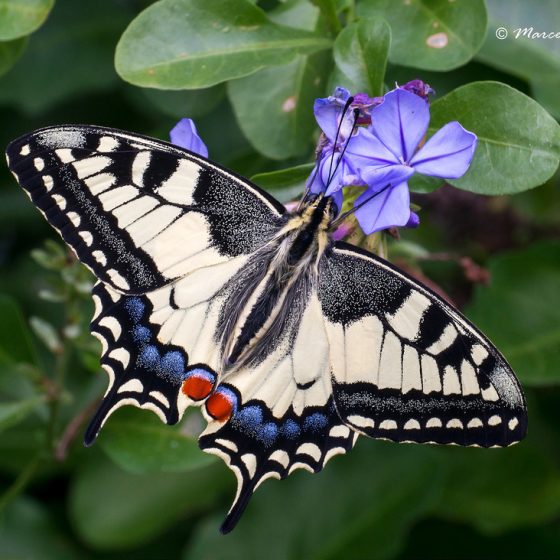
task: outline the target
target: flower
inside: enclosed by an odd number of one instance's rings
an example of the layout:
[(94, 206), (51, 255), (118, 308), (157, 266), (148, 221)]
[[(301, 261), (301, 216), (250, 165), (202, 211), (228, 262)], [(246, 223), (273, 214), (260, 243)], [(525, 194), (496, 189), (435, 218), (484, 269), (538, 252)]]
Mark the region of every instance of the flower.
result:
[(208, 157), (208, 149), (198, 134), (193, 120), (189, 118), (183, 118), (170, 130), (170, 139), (173, 144), (186, 149), (194, 153), (202, 156), (206, 158)]
[(422, 97), (428, 102), (428, 96), (435, 93), (435, 90), (428, 84), (418, 79), (410, 81), (402, 86), (400, 88), (408, 91)]
[(371, 108), (382, 102), (383, 98), (372, 98), (364, 93), (358, 93), (351, 99), (350, 92), (345, 88), (337, 87), (331, 97), (316, 99), (314, 106), (314, 113), (317, 121), (322, 130), (322, 133), (317, 152), (317, 162), (311, 176), (310, 192), (317, 194), (322, 193), (332, 197), (339, 210), (342, 205), (342, 187), (359, 183), (359, 174), (353, 158), (347, 156), (345, 150), (356, 125), (371, 124), (370, 112)]
[(360, 128), (347, 150), (347, 156), (359, 169), (360, 177), (367, 186), (366, 191), (355, 201), (356, 217), (366, 234), (393, 226), (404, 226), (411, 221), (410, 199), (407, 181), (415, 172), (430, 176), (452, 179), (461, 177), (468, 169), (473, 156), (477, 141), (476, 135), (466, 130), (456, 121), (448, 123), (439, 130), (418, 150), (419, 145), (426, 133), (430, 117), (428, 104), (423, 97), (402, 88), (398, 88), (386, 94), (382, 103), (371, 110), (372, 125), (367, 128)]

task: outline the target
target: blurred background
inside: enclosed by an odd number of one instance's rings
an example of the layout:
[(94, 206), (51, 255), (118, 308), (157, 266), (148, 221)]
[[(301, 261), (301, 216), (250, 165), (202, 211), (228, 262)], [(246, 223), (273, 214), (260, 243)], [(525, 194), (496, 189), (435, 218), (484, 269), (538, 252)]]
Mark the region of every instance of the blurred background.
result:
[[(83, 430), (108, 382), (98, 362), (99, 348), (87, 329), (92, 310), (89, 273), (75, 261), (3, 166), (0, 176), (0, 559), (301, 559), (527, 559), (560, 557), (560, 179), (557, 172), (560, 134), (547, 113), (560, 118), (560, 39), (496, 39), (497, 27), (534, 26), (535, 30), (560, 31), (560, 12), (557, 0), (531, 2), (490, 0), (322, 1), (258, 2), (223, 0), (215, 3), (193, 0), (72, 2), (68, 0), (0, 1), (0, 145), (42, 126), (66, 123), (102, 124), (164, 139), (180, 117), (193, 117), (212, 159), (272, 190), (284, 203), (300, 193), (318, 135), (312, 111), (313, 98), (328, 95), (334, 84), (362, 85), (360, 69), (390, 88), (419, 77), (430, 84), (440, 98), (460, 86), (482, 80), (499, 81), (536, 100), (541, 105), (498, 105), (514, 131), (524, 131), (531, 155), (523, 184), (495, 159), (502, 183), (480, 174), (477, 188), (417, 184), (413, 198), (422, 220), (418, 230), (400, 230), (400, 242), (389, 237), (389, 259), (453, 301), (498, 346), (517, 373), (527, 394), (530, 422), (528, 439), (512, 448), (487, 450), (405, 445), (360, 439), (352, 454), (336, 458), (317, 476), (299, 470), (283, 482), (269, 481), (259, 489), (235, 532), (224, 537), (217, 532), (235, 490), (234, 476), (222, 462), (199, 451), (193, 434), (202, 426), (197, 410), (176, 427), (167, 427), (146, 410), (122, 409), (115, 413), (92, 449), (81, 446)], [(182, 33), (169, 32), (169, 49), (189, 40), (190, 31), (211, 34), (230, 19), (267, 17), (274, 23), (311, 30), (316, 39), (333, 39), (357, 17), (384, 17), (391, 31), (391, 47), (376, 67), (372, 57), (384, 47), (364, 40), (334, 49), (317, 46), (316, 52), (285, 53), (256, 65), (227, 58), (218, 77), (193, 74), (191, 83), (184, 67), (149, 84), (150, 74), (137, 69), (136, 42), (159, 33), (165, 10), (188, 10), (192, 20)], [(425, 53), (418, 47), (434, 31), (447, 33), (451, 55)], [(287, 112), (278, 101), (294, 96), (297, 110)], [(223, 16), (212, 30), (205, 8)], [(547, 167), (537, 161), (546, 151)], [(545, 149), (538, 143), (547, 134)]]

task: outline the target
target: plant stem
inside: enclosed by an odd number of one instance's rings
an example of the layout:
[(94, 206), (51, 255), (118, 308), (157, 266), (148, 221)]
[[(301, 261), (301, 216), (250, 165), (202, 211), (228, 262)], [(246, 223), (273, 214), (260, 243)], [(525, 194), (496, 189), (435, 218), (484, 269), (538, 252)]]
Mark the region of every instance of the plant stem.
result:
[(54, 376), (54, 385), (56, 389), (56, 394), (54, 395), (50, 405), (50, 414), (49, 423), (47, 429), (47, 447), (50, 452), (55, 449), (55, 440), (60, 408), (60, 396), (62, 392), (68, 360), (68, 356), (69, 350), (68, 345), (65, 341), (57, 354), (55, 359)]
[(0, 511), (2, 511), (18, 494), (23, 491), (28, 484), (38, 468), (41, 465), (43, 454), (37, 454), (20, 473), (13, 483), (3, 494), (0, 498)]

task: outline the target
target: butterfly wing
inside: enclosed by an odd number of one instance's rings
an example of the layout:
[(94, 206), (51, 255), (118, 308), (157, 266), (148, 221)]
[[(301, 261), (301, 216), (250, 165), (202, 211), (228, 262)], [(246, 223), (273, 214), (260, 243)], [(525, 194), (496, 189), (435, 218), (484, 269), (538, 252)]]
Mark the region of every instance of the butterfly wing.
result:
[[(268, 478), (284, 479), (298, 468), (318, 473), (333, 456), (345, 453), (353, 447), (358, 435), (346, 426), (337, 413), (334, 404), (329, 374), (328, 345), (321, 309), (316, 292), (313, 288), (308, 295), (290, 300), (285, 310), (288, 316), (283, 334), (275, 341), (274, 350), (262, 360), (238, 371), (225, 379), (204, 405), (209, 424), (198, 442), (204, 451), (220, 456), (236, 475), (238, 484), (237, 496), (220, 530), (226, 533), (234, 528), (254, 491)], [(228, 418), (219, 418), (223, 400), (227, 400)]]
[(319, 293), (329, 340), (334, 404), (341, 418), (348, 426), (371, 437), (403, 441), (484, 446), (507, 446), (524, 438), (527, 426), (526, 405), (519, 385), (510, 367), (495, 347), (468, 321), (439, 297), (384, 261), (345, 243), (338, 243), (322, 261)]
[[(85, 442), (91, 444), (109, 415), (119, 406), (130, 404), (152, 410), (166, 423), (176, 423), (189, 404), (198, 404), (180, 391), (183, 380), (195, 371), (207, 393), (214, 386), (216, 375), (205, 363), (216, 363), (210, 349), (216, 346), (213, 337), (218, 308), (214, 296), (246, 261), (283, 223), (284, 207), (257, 187), (195, 154), (163, 142), (107, 128), (71, 125), (42, 129), (14, 141), (7, 148), (8, 165), (14, 176), (51, 224), (100, 281), (92, 291), (97, 310), (90, 328), (103, 344), (101, 362), (110, 377), (108, 390), (86, 433)], [(194, 345), (205, 364), (198, 366), (192, 351)]]
[(284, 209), (277, 201), (247, 181), (192, 153), (167, 143), (107, 128), (69, 125), (42, 129), (12, 142), (7, 149), (8, 164), (15, 177), (49, 222), (97, 277), (117, 291), (140, 294), (156, 289), (199, 268), (223, 262), (238, 255), (251, 253), (267, 239), (282, 220)]

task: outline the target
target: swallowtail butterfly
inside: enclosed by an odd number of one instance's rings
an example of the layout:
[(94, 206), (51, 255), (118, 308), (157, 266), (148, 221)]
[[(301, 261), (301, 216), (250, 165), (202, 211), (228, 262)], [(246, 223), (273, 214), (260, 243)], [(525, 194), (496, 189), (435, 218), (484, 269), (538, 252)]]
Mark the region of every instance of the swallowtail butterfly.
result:
[(524, 437), (527, 425), (526, 407), (520, 386), (504, 358), (482, 334), (446, 302), (389, 263), (361, 249), (332, 239), (328, 229), (334, 216), (332, 199), (322, 196), (306, 199), (300, 210), (290, 214), (278, 201), (245, 179), (177, 146), (142, 136), (101, 127), (72, 125), (41, 129), (12, 142), (6, 151), (11, 172), (46, 218), (98, 280), (93, 292), (96, 309), (90, 328), (103, 345), (101, 364), (110, 377), (108, 390), (84, 437), (89, 446), (111, 413), (126, 403), (153, 411), (167, 424), (177, 423), (188, 406), (199, 405), (208, 423), (199, 441), (202, 450), (220, 456), (237, 475), (238, 493), (221, 530), (226, 533), (235, 526), (255, 489), (268, 477), (284, 478), (299, 467), (316, 473), (335, 455), (349, 452), (360, 434), (400, 442), (508, 446)]

